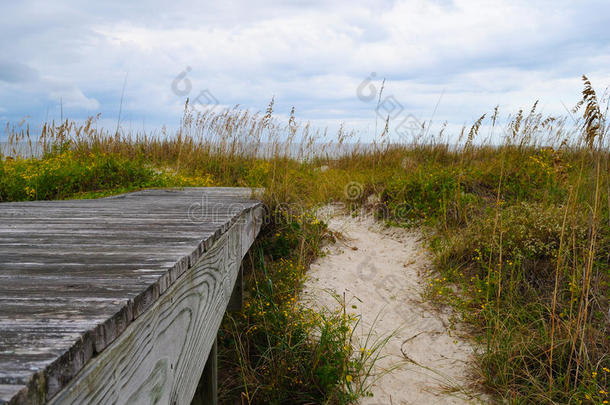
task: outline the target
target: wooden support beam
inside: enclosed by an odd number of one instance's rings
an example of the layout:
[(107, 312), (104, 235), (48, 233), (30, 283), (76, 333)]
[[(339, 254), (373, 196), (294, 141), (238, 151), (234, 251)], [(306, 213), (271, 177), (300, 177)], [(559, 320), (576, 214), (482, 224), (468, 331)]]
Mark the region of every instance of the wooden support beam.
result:
[(218, 405), (218, 371), (217, 348), (217, 341), (215, 341), (209, 354), (196, 392), (193, 398), (191, 405)]
[(227, 311), (234, 312), (240, 312), (243, 308), (243, 263), (240, 267), (230, 299), (227, 307)]
[[(217, 348), (217, 339), (213, 345), (204, 368), (202, 375), (191, 405), (217, 405), (218, 401), (218, 371)], [(243, 263), (239, 269), (233, 290), (227, 306), (227, 311), (232, 312), (240, 312), (243, 308)]]

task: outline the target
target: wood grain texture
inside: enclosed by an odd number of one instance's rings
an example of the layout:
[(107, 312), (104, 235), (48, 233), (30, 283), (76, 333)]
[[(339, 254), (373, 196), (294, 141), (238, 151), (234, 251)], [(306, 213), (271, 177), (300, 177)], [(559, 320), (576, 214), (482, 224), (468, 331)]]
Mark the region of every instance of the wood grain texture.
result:
[(165, 403), (187, 404), (196, 387), (201, 370), (232, 291), (241, 260), (260, 229), (263, 212), (261, 204), (248, 198), (249, 189), (214, 189), (152, 190), (99, 200), (19, 203), (0, 203), (0, 403), (18, 404), (67, 403)]

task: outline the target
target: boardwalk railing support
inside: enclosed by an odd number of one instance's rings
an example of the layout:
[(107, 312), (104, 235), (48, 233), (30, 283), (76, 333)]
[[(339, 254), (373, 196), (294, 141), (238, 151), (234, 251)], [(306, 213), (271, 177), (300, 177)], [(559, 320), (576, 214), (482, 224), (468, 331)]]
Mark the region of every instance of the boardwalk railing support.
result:
[[(191, 405), (218, 405), (218, 371), (217, 348), (217, 338), (210, 351), (196, 392), (193, 398)], [(227, 307), (227, 311), (232, 312), (238, 312), (242, 310), (243, 304), (243, 263), (240, 267), (230, 299)]]
[(234, 312), (238, 312), (242, 310), (243, 304), (243, 263), (239, 269), (235, 283), (235, 285), (228, 303), (227, 307), (227, 311)]
[(217, 341), (216, 339), (211, 349), (206, 363), (196, 392), (191, 405), (218, 405), (218, 397), (217, 384), (218, 374), (217, 370), (218, 366), (217, 355)]

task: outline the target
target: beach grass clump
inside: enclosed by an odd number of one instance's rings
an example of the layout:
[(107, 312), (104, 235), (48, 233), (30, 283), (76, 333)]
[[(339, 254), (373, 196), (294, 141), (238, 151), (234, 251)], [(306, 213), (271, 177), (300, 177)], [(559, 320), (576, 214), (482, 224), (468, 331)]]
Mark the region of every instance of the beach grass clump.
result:
[(112, 189), (120, 187), (133, 188), (146, 187), (156, 185), (154, 172), (139, 162), (135, 162), (124, 158), (106, 155), (75, 156), (71, 150), (67, 149), (58, 153), (48, 154), (41, 158), (26, 158), (4, 159), (0, 161), (0, 201), (13, 201), (47, 199), (61, 199), (84, 191), (101, 189), (105, 188)]
[(40, 157), (10, 157), (0, 158), (0, 202), (7, 201), (47, 200), (88, 197), (97, 194), (102, 195), (108, 192), (112, 193), (136, 190), (146, 188), (198, 186), (210, 186), (215, 184), (211, 175), (193, 175), (152, 167), (143, 155), (134, 158), (112, 153), (93, 151), (86, 153), (76, 153), (66, 144), (62, 149), (46, 153)]

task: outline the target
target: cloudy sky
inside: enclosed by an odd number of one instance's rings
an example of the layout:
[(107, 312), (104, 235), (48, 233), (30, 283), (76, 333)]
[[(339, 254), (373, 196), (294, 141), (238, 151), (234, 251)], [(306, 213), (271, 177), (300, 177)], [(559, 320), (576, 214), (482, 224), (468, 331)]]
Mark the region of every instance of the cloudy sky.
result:
[(278, 114), (286, 114), (293, 105), (300, 119), (333, 129), (342, 122), (348, 127), (357, 129), (363, 138), (371, 136), (375, 123), (377, 98), (383, 77), (386, 81), (380, 112), (392, 117), (391, 125), (398, 128), (409, 116), (421, 120), (449, 121), (453, 126), (469, 123), (498, 104), (506, 114), (530, 106), (538, 99), (544, 112), (559, 114), (578, 100), (581, 87), (580, 75), (587, 74), (600, 92), (610, 83), (610, 2), (606, 0), (563, 1), (477, 0), (277, 1), (130, 1), (27, 0), (11, 2), (3, 1), (0, 7), (0, 124), (15, 123), (27, 117), (34, 128), (43, 120), (60, 119), (62, 105), (64, 117), (79, 119), (101, 112), (104, 125), (116, 125), (122, 98), (122, 127), (151, 131), (165, 124), (171, 128), (178, 124), (186, 96), (202, 104), (238, 105), (255, 110), (263, 110), (274, 95)]

